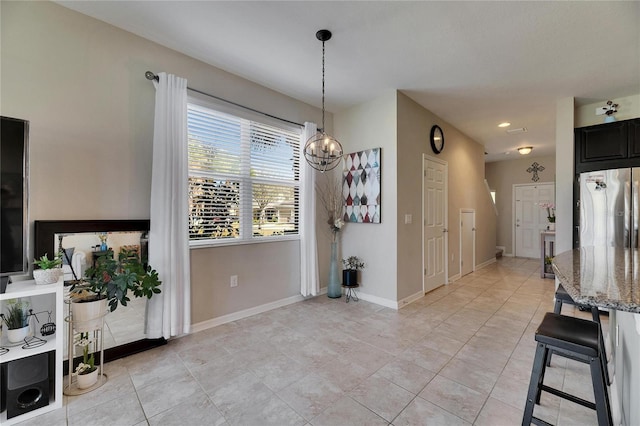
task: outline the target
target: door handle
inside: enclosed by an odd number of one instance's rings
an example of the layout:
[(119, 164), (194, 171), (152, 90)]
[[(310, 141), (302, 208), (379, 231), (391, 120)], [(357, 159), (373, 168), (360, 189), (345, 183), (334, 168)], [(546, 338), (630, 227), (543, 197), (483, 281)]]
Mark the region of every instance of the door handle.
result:
[(447, 233), (448, 231), (448, 229), (447, 228), (443, 228), (443, 233)]

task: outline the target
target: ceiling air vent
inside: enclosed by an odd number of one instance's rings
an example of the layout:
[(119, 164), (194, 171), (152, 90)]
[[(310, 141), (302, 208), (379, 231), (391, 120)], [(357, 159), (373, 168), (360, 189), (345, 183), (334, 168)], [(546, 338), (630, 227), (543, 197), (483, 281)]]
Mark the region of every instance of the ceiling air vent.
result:
[(511, 134), (513, 134), (524, 133), (528, 131), (526, 127), (521, 127), (523, 128), (518, 128), (510, 129), (506, 130), (506, 133)]

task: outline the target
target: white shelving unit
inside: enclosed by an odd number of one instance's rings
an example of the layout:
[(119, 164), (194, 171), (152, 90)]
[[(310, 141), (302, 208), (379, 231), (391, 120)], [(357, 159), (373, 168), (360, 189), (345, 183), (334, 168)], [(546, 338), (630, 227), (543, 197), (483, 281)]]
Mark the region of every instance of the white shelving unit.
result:
[[(56, 324), (56, 332), (49, 336), (40, 336), (39, 327), (36, 331), (36, 336), (47, 341), (45, 345), (24, 350), (20, 345), (9, 347), (9, 352), (0, 356), (0, 363), (2, 364), (30, 356), (55, 350), (54, 392), (50, 395), (49, 405), (12, 418), (7, 420), (7, 411), (0, 413), (0, 424), (7, 426), (19, 422), (26, 420), (61, 407), (63, 403), (63, 377), (62, 373), (63, 365), (63, 337), (65, 324), (63, 318), (63, 283), (61, 279), (57, 284), (45, 285), (36, 285), (34, 280), (27, 280), (8, 284), (5, 294), (0, 294), (0, 305), (4, 308), (5, 301), (13, 299), (30, 297), (35, 306), (38, 298), (53, 298), (52, 306), (47, 307), (52, 313), (51, 320)], [(6, 339), (3, 335), (2, 344)]]

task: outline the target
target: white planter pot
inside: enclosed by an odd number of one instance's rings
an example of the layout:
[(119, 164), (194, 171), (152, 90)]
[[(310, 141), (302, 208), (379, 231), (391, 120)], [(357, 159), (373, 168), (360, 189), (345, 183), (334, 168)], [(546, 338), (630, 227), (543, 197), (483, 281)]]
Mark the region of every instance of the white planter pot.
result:
[(41, 285), (52, 284), (57, 283), (62, 274), (62, 268), (53, 268), (51, 269), (35, 269), (33, 272), (34, 279), (37, 284)]
[(98, 378), (98, 367), (93, 372), (86, 374), (78, 374), (77, 379), (76, 386), (80, 389), (86, 389), (92, 386), (97, 382)]
[(87, 302), (76, 301), (72, 300), (71, 306), (73, 325), (74, 329), (79, 332), (85, 332), (95, 330), (101, 328), (103, 318), (106, 313), (107, 307), (107, 298), (95, 301)]
[(24, 340), (28, 335), (30, 327), (26, 326), (18, 329), (8, 329), (7, 332), (7, 337), (10, 343), (16, 343), (23, 342)]

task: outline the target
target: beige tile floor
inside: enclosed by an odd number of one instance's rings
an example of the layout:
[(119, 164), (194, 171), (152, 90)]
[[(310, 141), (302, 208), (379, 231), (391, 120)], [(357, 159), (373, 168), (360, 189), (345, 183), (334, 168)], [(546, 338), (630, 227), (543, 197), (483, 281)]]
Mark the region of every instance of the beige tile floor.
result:
[[(86, 395), (65, 398), (65, 407), (22, 424), (39, 425), (315, 425), (520, 425), (535, 347), (533, 334), (544, 313), (553, 309), (554, 281), (539, 279), (538, 261), (504, 257), (497, 263), (473, 273), (452, 284), (436, 290), (398, 312), (363, 301), (350, 303), (321, 296), (174, 340), (167, 346), (106, 364), (105, 370), (110, 378), (106, 385)], [(588, 367), (556, 356), (544, 382), (593, 401)], [(534, 415), (557, 425), (597, 425), (595, 412), (545, 393)], [(573, 307), (565, 307), (563, 314), (574, 314)], [(588, 317), (576, 309), (575, 314)]]

